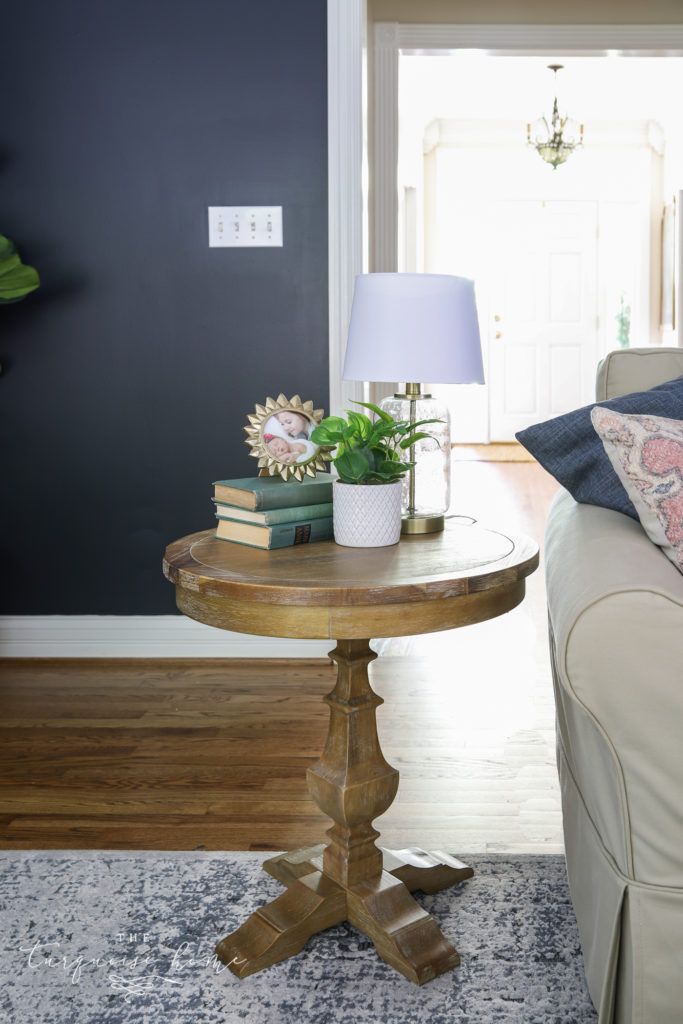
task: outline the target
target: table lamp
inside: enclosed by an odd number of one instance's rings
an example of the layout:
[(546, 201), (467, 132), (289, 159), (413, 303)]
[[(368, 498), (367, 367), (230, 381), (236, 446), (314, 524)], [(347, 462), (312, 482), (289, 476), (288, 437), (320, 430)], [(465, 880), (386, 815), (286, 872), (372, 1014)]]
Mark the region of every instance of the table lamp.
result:
[(380, 406), (395, 418), (413, 422), (435, 417), (442, 421), (425, 427), (435, 438), (420, 440), (404, 454), (405, 460), (416, 463), (404, 479), (402, 533), (436, 533), (444, 528), (444, 515), (450, 504), (450, 416), (446, 406), (422, 391), (422, 382), (433, 384), (484, 384), (484, 376), (474, 286), (471, 280), (455, 276), (407, 273), (372, 273), (357, 276), (355, 286), (343, 374), (344, 379), (377, 382), (393, 380), (405, 383), (405, 390), (383, 400)]

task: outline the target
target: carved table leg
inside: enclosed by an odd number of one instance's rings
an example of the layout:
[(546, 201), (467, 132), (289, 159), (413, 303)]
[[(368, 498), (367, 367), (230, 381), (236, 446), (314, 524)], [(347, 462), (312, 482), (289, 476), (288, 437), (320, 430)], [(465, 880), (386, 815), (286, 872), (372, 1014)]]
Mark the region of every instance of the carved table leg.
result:
[(347, 915), (346, 895), (343, 889), (316, 870), (292, 881), (284, 893), (252, 914), (243, 925), (218, 943), (216, 953), (235, 975), (242, 978), (298, 953), (312, 935), (344, 921)]
[(431, 916), (418, 905), (410, 893), (417, 888), (430, 894), (472, 876), (472, 869), (448, 855), (417, 850), (386, 851), (375, 845), (379, 835), (372, 822), (392, 804), (398, 785), (398, 772), (384, 760), (376, 731), (376, 709), (383, 701), (371, 690), (366, 666), (376, 657), (367, 640), (343, 640), (330, 655), (339, 667), (335, 689), (325, 699), (330, 709), (329, 730), (321, 760), (307, 772), (310, 795), (334, 823), (328, 831), (329, 844), (279, 855), (265, 862), (264, 869), (287, 886), (285, 894), (255, 912), (239, 929), (218, 943), (217, 955), (240, 978), (299, 952), (312, 934), (347, 919), (371, 938), (381, 958), (419, 985), (458, 965), (460, 956)]
[(386, 762), (381, 752), (376, 725), (376, 708), (384, 702), (371, 689), (366, 666), (376, 657), (366, 640), (341, 640), (330, 656), (338, 665), (336, 687), (324, 699), (330, 708), (329, 731), (320, 761), (307, 772), (309, 790), (315, 802), (335, 823), (327, 832), (330, 842), (323, 854), (324, 873), (347, 887), (379, 876), (383, 866), (382, 851), (375, 845), (380, 833), (373, 828), (372, 821), (387, 810), (395, 798), (400, 773)]

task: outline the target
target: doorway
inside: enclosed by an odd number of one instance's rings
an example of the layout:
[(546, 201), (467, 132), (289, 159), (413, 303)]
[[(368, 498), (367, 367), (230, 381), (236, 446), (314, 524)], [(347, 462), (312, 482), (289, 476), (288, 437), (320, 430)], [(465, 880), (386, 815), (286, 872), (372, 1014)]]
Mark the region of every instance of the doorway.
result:
[(518, 430), (592, 401), (597, 362), (616, 346), (677, 343), (675, 330), (663, 324), (661, 224), (664, 207), (683, 183), (683, 138), (674, 102), (683, 84), (683, 59), (583, 57), (565, 58), (568, 88), (558, 89), (561, 107), (586, 122), (586, 146), (555, 171), (526, 142), (526, 119), (552, 104), (554, 83), (545, 67), (554, 57), (407, 55), (399, 58), (399, 92), (397, 269), (461, 275), (475, 279), (487, 382), (485, 387), (430, 385), (451, 406), (454, 439), (466, 443), (511, 441)]

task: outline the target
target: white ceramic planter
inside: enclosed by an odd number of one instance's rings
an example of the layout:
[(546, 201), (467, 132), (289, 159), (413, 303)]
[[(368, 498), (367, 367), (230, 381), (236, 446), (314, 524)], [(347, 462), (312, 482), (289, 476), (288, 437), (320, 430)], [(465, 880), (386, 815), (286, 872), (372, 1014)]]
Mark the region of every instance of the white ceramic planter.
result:
[(401, 511), (402, 481), (389, 484), (347, 484), (335, 481), (333, 489), (333, 520), (335, 541), (340, 545), (354, 547), (372, 547), (393, 545), (399, 541), (401, 529)]

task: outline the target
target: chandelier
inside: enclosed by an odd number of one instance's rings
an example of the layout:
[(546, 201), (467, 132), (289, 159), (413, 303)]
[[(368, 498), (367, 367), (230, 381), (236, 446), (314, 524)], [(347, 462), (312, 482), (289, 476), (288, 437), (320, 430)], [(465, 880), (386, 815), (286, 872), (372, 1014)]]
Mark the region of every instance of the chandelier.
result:
[[(550, 123), (544, 115), (533, 123), (527, 123), (527, 143), (535, 148), (543, 160), (551, 165), (555, 169), (566, 161), (573, 151), (583, 145), (584, 126), (566, 116), (561, 117), (559, 113), (557, 95), (555, 95)], [(563, 65), (552, 64), (547, 67), (556, 75), (558, 71), (563, 69)]]

